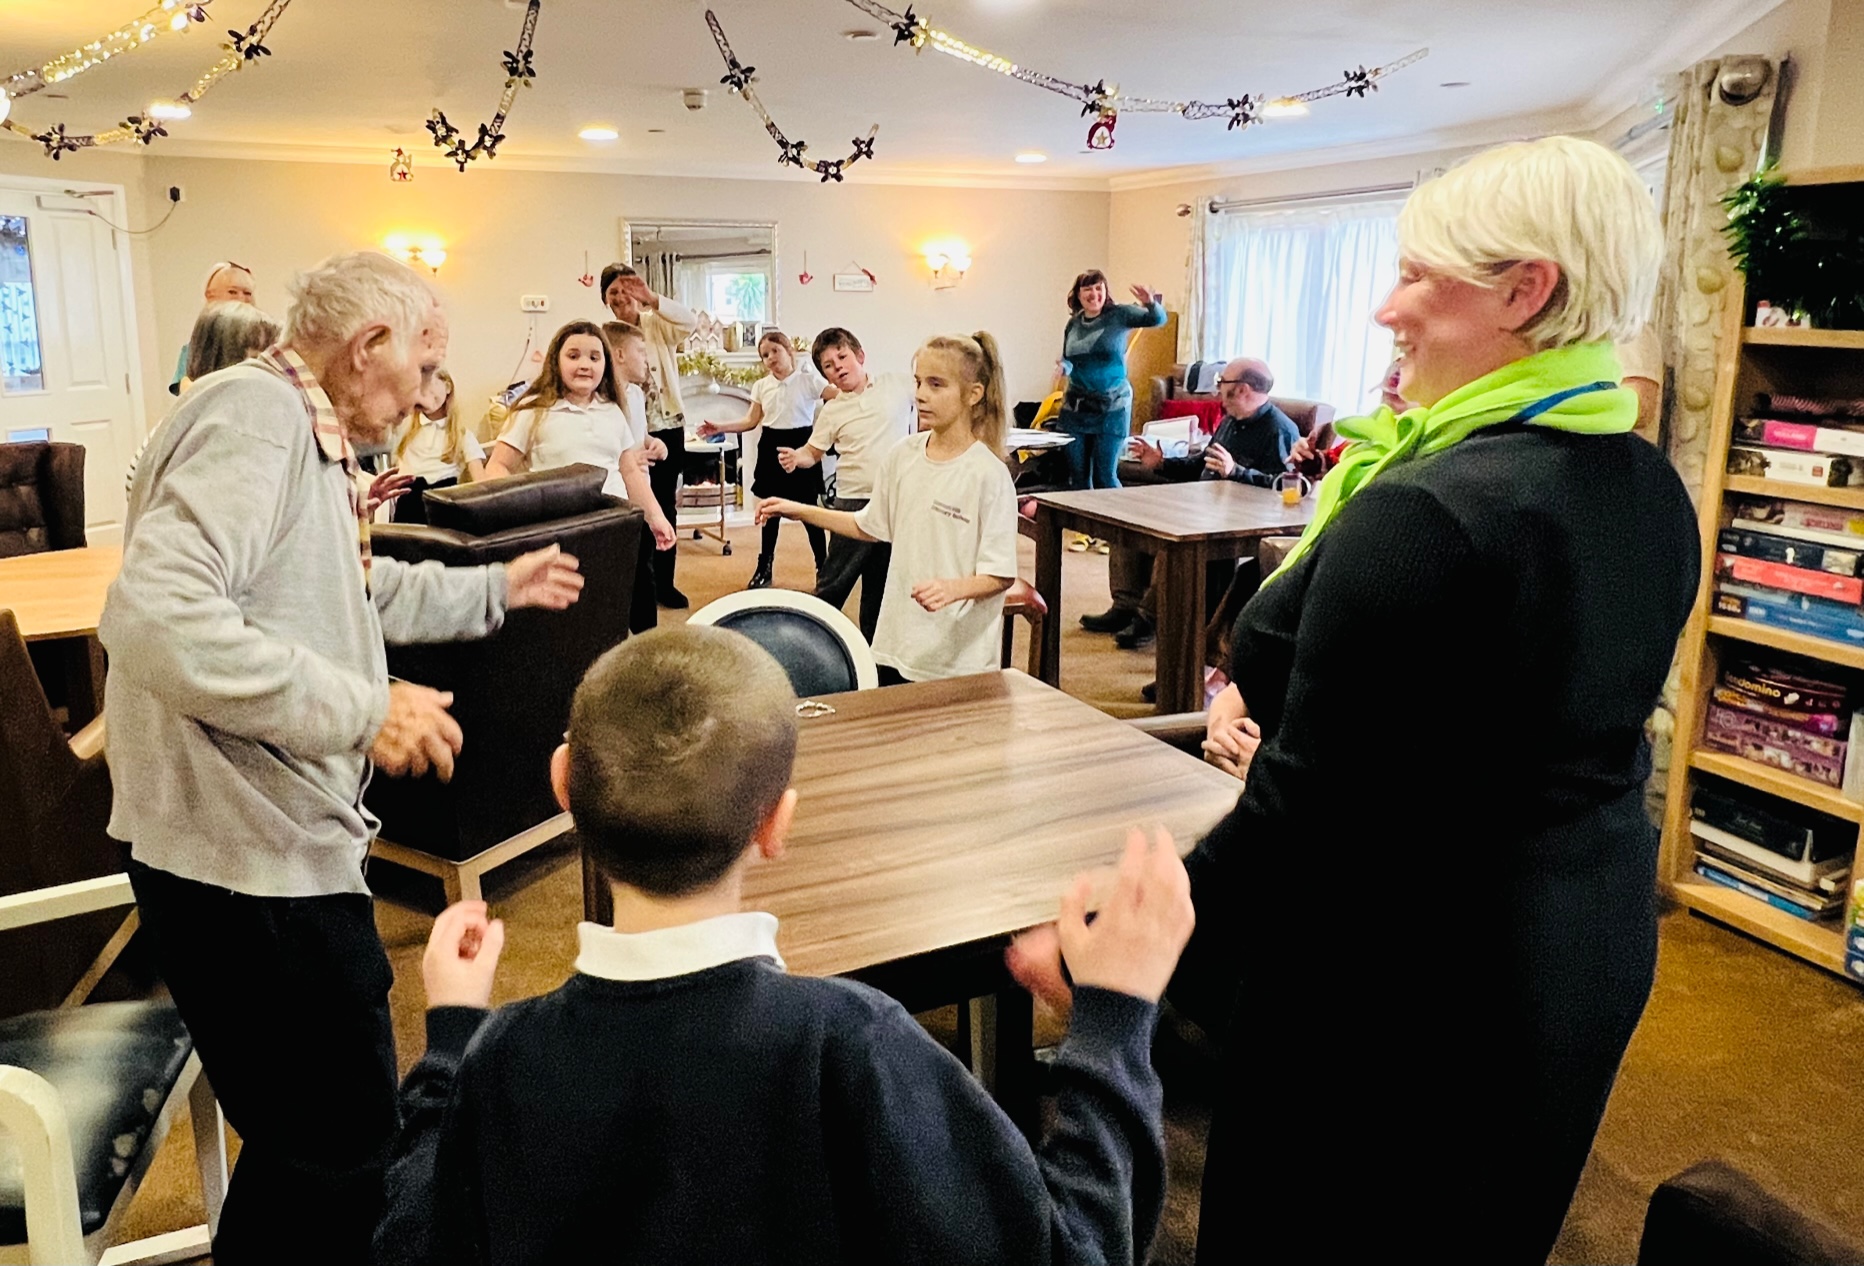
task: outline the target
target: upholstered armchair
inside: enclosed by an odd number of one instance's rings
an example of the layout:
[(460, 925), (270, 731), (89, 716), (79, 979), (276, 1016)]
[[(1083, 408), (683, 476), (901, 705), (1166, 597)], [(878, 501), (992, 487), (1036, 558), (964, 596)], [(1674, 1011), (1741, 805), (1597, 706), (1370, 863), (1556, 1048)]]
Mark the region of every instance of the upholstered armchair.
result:
[(481, 875), (568, 830), (569, 820), (556, 803), (548, 781), (548, 759), (563, 737), (573, 691), (597, 656), (626, 637), (645, 517), (639, 509), (602, 493), (605, 471), (593, 466), (572, 466), (425, 492), (428, 525), (382, 525), (370, 534), (374, 553), (412, 563), (433, 560), (452, 566), (504, 562), (554, 543), (578, 559), (585, 584), (578, 601), (565, 611), (512, 611), (500, 631), (482, 640), (388, 648), (390, 675), (455, 694), (451, 711), (465, 736), (452, 779), (374, 777), (365, 803), (384, 823), (371, 856), (441, 878), (448, 902), (479, 897)]
[(0, 557), (85, 547), (84, 446), (58, 442), (0, 443)]

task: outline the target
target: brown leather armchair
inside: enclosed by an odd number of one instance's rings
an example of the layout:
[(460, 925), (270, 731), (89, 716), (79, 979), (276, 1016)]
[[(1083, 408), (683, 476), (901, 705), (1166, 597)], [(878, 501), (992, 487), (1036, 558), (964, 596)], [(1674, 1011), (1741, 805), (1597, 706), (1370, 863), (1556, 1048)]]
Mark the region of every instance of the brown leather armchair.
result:
[(85, 449), (82, 445), (58, 442), (0, 443), (0, 557), (86, 546), (84, 478)]
[[(113, 794), (103, 750), (105, 723), (101, 716), (70, 740), (65, 737), (38, 681), (13, 611), (0, 608), (0, 820), (7, 824), (0, 846), (0, 895), (15, 895), (60, 884), (111, 875), (124, 869), (124, 847), (105, 833)], [(56, 929), (30, 928), (0, 932), (0, 1017), (49, 1008), (88, 994), (133, 934), (137, 916), (105, 911), (68, 920)]]

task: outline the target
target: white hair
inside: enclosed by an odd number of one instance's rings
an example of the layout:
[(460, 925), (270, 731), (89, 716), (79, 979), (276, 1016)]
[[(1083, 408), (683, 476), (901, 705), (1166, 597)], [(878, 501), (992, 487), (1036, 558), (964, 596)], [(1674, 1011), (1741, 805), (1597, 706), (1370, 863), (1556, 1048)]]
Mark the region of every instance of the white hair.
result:
[(1559, 267), (1560, 279), (1542, 311), (1517, 333), (1541, 350), (1578, 343), (1633, 338), (1646, 323), (1658, 282), (1663, 248), (1661, 227), (1651, 196), (1623, 157), (1594, 142), (1568, 136), (1557, 136), (1486, 149), (1414, 191), (1401, 212), (1397, 229), (1401, 256), (1480, 285), (1491, 285), (1498, 270), (1521, 260), (1548, 260)]
[(283, 341), (295, 345), (342, 345), (371, 323), (387, 324), (397, 350), (405, 350), (427, 325), (438, 298), (431, 286), (409, 267), (378, 251), (357, 251), (331, 257), (313, 269), (297, 274), (287, 287), (292, 300), (286, 316)]

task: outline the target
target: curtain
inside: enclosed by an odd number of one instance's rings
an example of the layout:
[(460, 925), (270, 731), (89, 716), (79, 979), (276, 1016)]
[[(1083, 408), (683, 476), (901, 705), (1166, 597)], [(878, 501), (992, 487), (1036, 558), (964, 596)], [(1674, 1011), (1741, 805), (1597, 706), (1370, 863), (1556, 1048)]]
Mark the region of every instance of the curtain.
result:
[(644, 248), (637, 248), (634, 264), (649, 289), (659, 294), (671, 296), (682, 303), (686, 299), (677, 292), (677, 274), (681, 255), (676, 251), (658, 246)]
[(1391, 358), (1391, 336), (1371, 319), (1396, 279), (1398, 255), (1396, 224), (1401, 200), (1294, 209), (1210, 214), (1192, 272), (1203, 294), (1196, 346), (1198, 358), (1217, 360), (1246, 355), (1265, 360), (1276, 378), (1275, 394), (1331, 403), (1342, 417), (1355, 415), (1370, 407)]

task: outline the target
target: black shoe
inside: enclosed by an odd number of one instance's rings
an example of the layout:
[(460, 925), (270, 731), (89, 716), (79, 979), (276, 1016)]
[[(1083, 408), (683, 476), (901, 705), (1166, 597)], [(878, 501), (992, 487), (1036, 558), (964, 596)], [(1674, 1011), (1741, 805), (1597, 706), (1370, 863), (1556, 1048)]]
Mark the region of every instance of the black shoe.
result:
[(1140, 692), (1143, 700), (1148, 703), (1157, 704), (1157, 685), (1156, 680), (1143, 685)]
[(657, 591), (657, 604), (670, 609), (687, 609), (690, 605), (689, 599), (675, 587), (669, 586)]
[(1155, 635), (1155, 626), (1153, 620), (1142, 613), (1137, 613), (1126, 628), (1115, 634), (1115, 645), (1122, 649), (1140, 649), (1152, 645)]
[(767, 557), (760, 557), (753, 574), (747, 585), (747, 589), (755, 589), (769, 587), (773, 584), (772, 566), (773, 560)]
[(1083, 615), (1080, 619), (1081, 626), (1087, 631), (1097, 633), (1117, 633), (1131, 625), (1138, 613), (1134, 608), (1116, 604), (1103, 613)]

